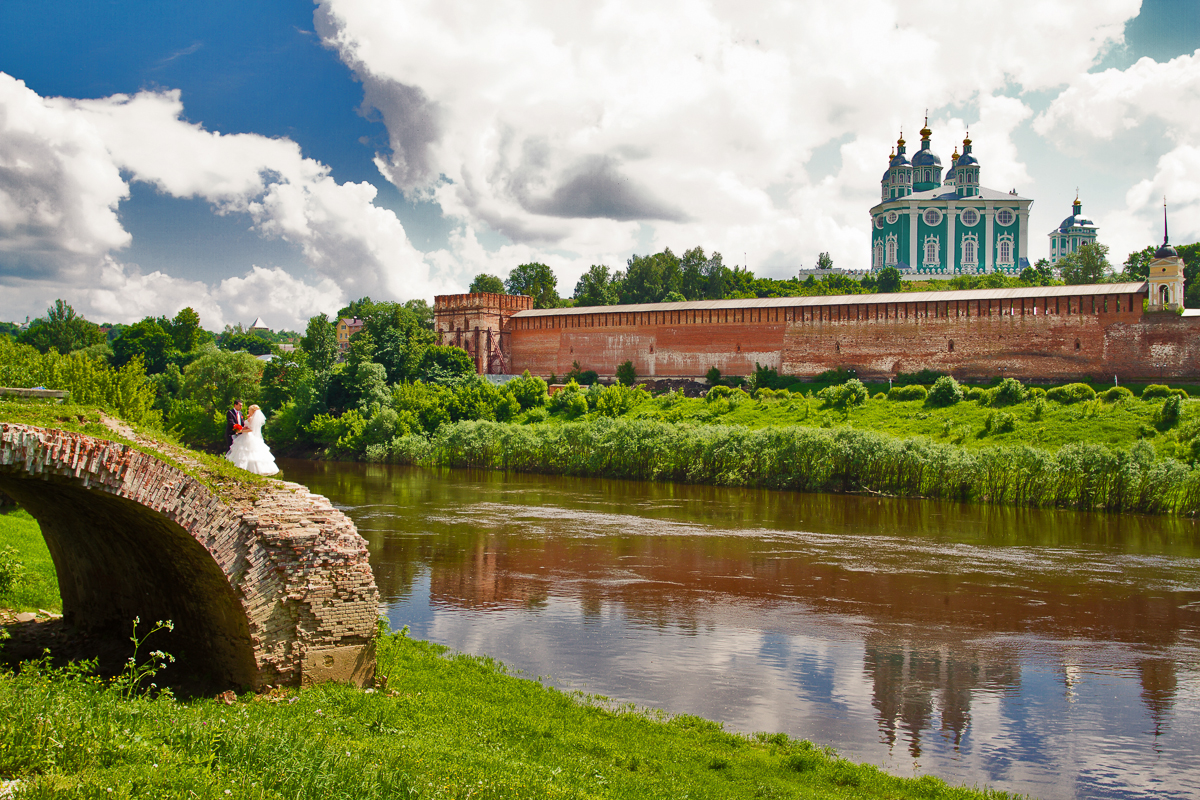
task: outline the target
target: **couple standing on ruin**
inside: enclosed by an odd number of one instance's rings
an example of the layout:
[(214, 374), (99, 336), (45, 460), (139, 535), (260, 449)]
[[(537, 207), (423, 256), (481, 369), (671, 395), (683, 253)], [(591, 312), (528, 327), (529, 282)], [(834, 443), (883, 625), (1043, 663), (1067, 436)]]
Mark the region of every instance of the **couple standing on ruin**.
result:
[(280, 471), (275, 462), (272, 452), (263, 439), (261, 432), (266, 417), (257, 405), (251, 405), (248, 410), (248, 419), (242, 416), (242, 401), (237, 399), (227, 413), (225, 436), (225, 450), (226, 458), (242, 469), (261, 475), (272, 475)]

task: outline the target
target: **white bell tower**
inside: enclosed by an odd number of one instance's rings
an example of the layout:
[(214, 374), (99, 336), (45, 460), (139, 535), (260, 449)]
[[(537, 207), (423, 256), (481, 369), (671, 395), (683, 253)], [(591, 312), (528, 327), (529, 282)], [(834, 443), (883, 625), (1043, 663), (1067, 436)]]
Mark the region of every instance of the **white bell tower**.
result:
[(1148, 311), (1178, 311), (1183, 307), (1184, 287), (1183, 260), (1169, 243), (1167, 226), (1166, 203), (1164, 198), (1164, 243), (1155, 253), (1149, 266), (1148, 281)]

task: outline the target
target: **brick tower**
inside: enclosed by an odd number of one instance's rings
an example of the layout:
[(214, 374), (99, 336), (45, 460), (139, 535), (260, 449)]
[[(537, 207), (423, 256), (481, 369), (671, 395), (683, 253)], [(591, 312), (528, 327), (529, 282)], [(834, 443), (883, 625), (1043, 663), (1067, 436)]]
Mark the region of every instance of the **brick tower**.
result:
[(528, 296), (487, 293), (436, 295), (434, 305), (434, 323), (440, 344), (457, 346), (466, 350), (473, 358), (477, 374), (508, 374), (511, 362), (511, 328), (508, 319), (515, 313), (532, 308), (532, 298)]

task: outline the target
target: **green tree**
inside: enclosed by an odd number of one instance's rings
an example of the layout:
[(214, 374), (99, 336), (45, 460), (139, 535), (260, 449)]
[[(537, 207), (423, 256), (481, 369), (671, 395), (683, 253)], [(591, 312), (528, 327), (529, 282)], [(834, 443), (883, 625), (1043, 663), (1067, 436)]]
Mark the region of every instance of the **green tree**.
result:
[(52, 347), (62, 354), (105, 342), (105, 337), (97, 325), (88, 321), (77, 313), (71, 306), (61, 299), (57, 299), (44, 317), (34, 320), (26, 331), (22, 332), (18, 339), (21, 343), (33, 346), (42, 353), (47, 353)]
[(515, 295), (527, 295), (533, 298), (533, 306), (536, 309), (555, 308), (561, 305), (557, 289), (557, 279), (550, 266), (540, 263), (529, 263), (520, 265), (512, 270), (506, 283), (508, 293)]
[(278, 352), (275, 358), (265, 364), (261, 380), (261, 399), (267, 411), (272, 412), (281, 408), (287, 403), (295, 401), (300, 395), (303, 387), (311, 383), (311, 370), (302, 362), (303, 352)]
[(897, 268), (893, 266), (888, 266), (880, 270), (876, 278), (876, 291), (879, 293), (896, 293), (901, 291), (902, 285), (902, 278)]
[(964, 393), (957, 381), (951, 376), (943, 375), (937, 379), (928, 394), (928, 403), (937, 406), (948, 406), (959, 402), (963, 399)]
[(833, 260), (828, 252), (822, 252), (818, 254), (817, 265), (817, 269), (825, 270), (829, 270), (833, 268)]
[(309, 319), (305, 334), (301, 339), (301, 348), (307, 357), (310, 368), (317, 373), (328, 372), (336, 361), (339, 349), (336, 336), (336, 330), (334, 325), (323, 313)]
[(499, 277), (484, 273), (477, 274), (469, 287), (468, 292), (473, 293), (487, 293), (504, 294), (506, 291), (504, 283)]
[(365, 297), (350, 303), (339, 310), (332, 321), (336, 324), (336, 321), (343, 318), (366, 318), (375, 306), (375, 302), (369, 297)]
[(423, 328), (430, 331), (434, 331), (434, 314), (433, 309), (425, 299), (414, 299), (406, 301), (403, 305), (405, 309), (413, 313)]
[(618, 366), (616, 373), (616, 377), (620, 383), (626, 386), (633, 386), (637, 378), (635, 369), (631, 360), (627, 360)]
[(731, 269), (725, 269), (723, 278), (725, 297), (730, 298), (750, 298), (757, 297), (760, 282), (749, 268), (735, 266)]
[(389, 393), (387, 389), (387, 374), (384, 366), (375, 362), (374, 358), (376, 350), (374, 341), (369, 332), (364, 330), (352, 337), (343, 378), (351, 404), (363, 410), (369, 409), (373, 406), (385, 406), (389, 400)]
[(680, 293), (688, 300), (695, 300), (707, 299), (709, 277), (707, 273), (709, 259), (705, 255), (704, 250), (698, 246), (684, 252), (680, 258)]
[(271, 343), (256, 334), (233, 331), (227, 331), (219, 337), (219, 345), (220, 349), (231, 351), (245, 351), (253, 355), (265, 355), (271, 353), (272, 349)]
[(526, 369), (521, 377), (512, 380), (505, 384), (505, 388), (514, 396), (523, 410), (546, 405), (549, 398), (547, 383), (541, 378), (533, 375)]
[(117, 367), (123, 366), (137, 356), (142, 356), (147, 374), (158, 374), (166, 369), (170, 355), (174, 349), (174, 340), (153, 318), (147, 318), (128, 327), (119, 338), (112, 342), (113, 357), (111, 362)]
[(200, 326), (200, 318), (198, 313), (190, 307), (186, 307), (178, 312), (168, 325), (163, 325), (160, 320), (160, 325), (172, 338), (175, 349), (182, 353), (187, 353), (196, 349), (208, 339), (208, 334)]
[(1185, 299), (1183, 304), (1188, 308), (1200, 308), (1200, 243), (1192, 243), (1192, 244), (1177, 246), (1176, 250), (1184, 262)]
[(374, 361), (385, 367), (387, 383), (393, 383), (415, 380), (418, 375), (418, 366), (426, 348), (436, 342), (436, 334), (424, 326), (422, 318), (406, 304), (390, 303), (378, 303), (366, 313), (363, 331), (371, 336), (375, 344)]
[(423, 382), (454, 386), (475, 375), (475, 367), (470, 355), (460, 348), (452, 346), (433, 345), (426, 349), (418, 366), (419, 377)]
[(1109, 248), (1105, 244), (1083, 244), (1076, 252), (1071, 253), (1059, 260), (1058, 267), (1064, 282), (1069, 285), (1093, 284), (1101, 282), (1111, 275), (1112, 269), (1107, 259)]
[(1125, 279), (1131, 281), (1138, 281), (1147, 280), (1149, 273), (1149, 266), (1157, 247), (1150, 245), (1141, 250), (1129, 254), (1122, 266), (1121, 276)]
[(646, 256), (633, 256), (627, 261), (627, 265), (620, 288), (620, 303), (627, 304), (660, 302), (670, 292), (682, 289), (682, 277), (680, 261), (668, 248), (660, 253)]
[(596, 306), (615, 305), (618, 301), (616, 285), (608, 267), (604, 265), (592, 265), (580, 278), (575, 287), (573, 298), (577, 306)]
[(713, 252), (702, 267), (702, 272), (705, 277), (705, 287), (703, 297), (698, 299), (725, 299), (726, 276), (729, 271), (723, 264), (722, 255), (718, 252)]
[(209, 413), (222, 412), (232, 405), (233, 400), (240, 398), (248, 404), (258, 400), (261, 392), (261, 379), (265, 364), (246, 352), (234, 352), (222, 350), (210, 345), (184, 370), (181, 399), (196, 404)]

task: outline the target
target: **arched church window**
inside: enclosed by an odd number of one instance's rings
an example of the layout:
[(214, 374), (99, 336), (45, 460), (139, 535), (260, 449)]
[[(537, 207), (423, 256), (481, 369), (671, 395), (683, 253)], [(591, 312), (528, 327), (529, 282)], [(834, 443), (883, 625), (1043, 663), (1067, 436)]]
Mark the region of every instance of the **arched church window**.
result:
[(976, 262), (975, 250), (976, 246), (974, 238), (965, 238), (963, 244), (963, 259), (964, 263), (973, 264)]
[(927, 265), (936, 265), (939, 261), (939, 245), (938, 240), (934, 237), (928, 237), (925, 243), (925, 254), (924, 263)]
[(998, 262), (1002, 264), (1009, 264), (1012, 260), (1012, 239), (1007, 237), (1002, 237), (998, 243)]
[(894, 235), (887, 238), (887, 264), (895, 264), (897, 260), (897, 241)]

